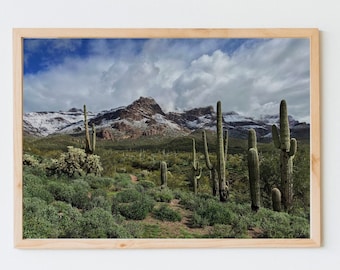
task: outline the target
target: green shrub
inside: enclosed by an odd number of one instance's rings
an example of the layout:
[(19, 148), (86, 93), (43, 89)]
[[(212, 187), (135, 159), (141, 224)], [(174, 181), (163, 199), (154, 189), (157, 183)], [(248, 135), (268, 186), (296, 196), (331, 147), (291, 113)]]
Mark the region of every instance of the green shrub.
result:
[(157, 188), (153, 188), (155, 189), (149, 190), (148, 194), (150, 194), (150, 196), (154, 198), (155, 201), (160, 202), (170, 202), (173, 198), (174, 200), (174, 195), (172, 191), (168, 188), (161, 189)]
[(100, 177), (92, 175), (88, 175), (83, 179), (89, 184), (92, 189), (107, 189), (111, 188), (114, 182), (114, 180), (113, 178), (105, 177)]
[(45, 184), (45, 180), (40, 178), (41, 177), (30, 174), (24, 174), (23, 179), (23, 189), (24, 197), (35, 197), (43, 200), (48, 203), (51, 203), (54, 199), (52, 194), (46, 189)]
[(90, 201), (89, 204), (88, 209), (97, 208), (101, 208), (107, 211), (111, 212), (111, 202), (107, 200), (108, 199), (104, 196), (102, 195), (98, 195), (96, 196), (92, 196)]
[(115, 223), (112, 215), (108, 212), (101, 208), (94, 208), (85, 212), (83, 216), (81, 224), (82, 232), (82, 237), (85, 238), (131, 238), (131, 235), (121, 226)]
[(142, 181), (138, 181), (138, 185), (142, 186), (145, 190), (151, 189), (155, 187), (156, 186), (154, 182), (146, 180), (140, 180)]
[(116, 201), (120, 203), (125, 203), (132, 202), (138, 200), (139, 200), (143, 197), (142, 193), (141, 193), (135, 189), (131, 188), (131, 189), (124, 190), (118, 193), (117, 194), (115, 198)]
[(59, 233), (58, 237), (61, 238), (80, 238), (81, 236), (81, 230), (80, 226), (81, 224), (82, 216), (79, 210), (78, 209), (73, 207), (69, 204), (65, 202), (57, 201), (50, 204), (54, 207), (58, 214), (58, 223), (57, 221)]
[(81, 179), (76, 179), (70, 183), (71, 186), (74, 190), (75, 191), (72, 198), (72, 206), (74, 206), (80, 209), (88, 209), (90, 202), (91, 194), (91, 190), (89, 184), (85, 181)]
[(63, 201), (69, 203), (71, 203), (76, 191), (75, 190), (72, 185), (59, 181), (50, 181), (47, 186), (47, 190), (52, 194), (55, 200), (59, 201)]
[(309, 238), (309, 220), (303, 218), (292, 216), (287, 213), (283, 212), (277, 212), (267, 209), (263, 209), (254, 215), (253, 220), (250, 226), (259, 228), (264, 232), (258, 237), (263, 238)]
[(190, 223), (190, 226), (194, 228), (204, 228), (204, 227), (209, 225), (210, 222), (209, 221), (207, 218), (202, 216), (196, 212), (195, 211), (192, 215)]
[(23, 203), (23, 238), (57, 238), (59, 234), (58, 225), (58, 213), (53, 207), (49, 205), (44, 201), (38, 198), (24, 198)]
[(149, 212), (153, 209), (154, 201), (151, 197), (144, 193), (139, 192), (135, 189), (130, 189), (119, 192), (113, 200), (112, 210), (113, 214), (120, 214), (128, 219), (141, 220), (145, 218)]
[(231, 225), (220, 224), (216, 224), (209, 230), (208, 237), (211, 238), (230, 238), (231, 233), (232, 229)]
[(154, 209), (153, 214), (154, 217), (159, 220), (164, 221), (169, 221), (174, 222), (183, 220), (181, 214), (172, 209), (168, 206), (164, 204), (162, 205), (158, 209)]
[(130, 222), (125, 222), (123, 225), (124, 227), (131, 236), (133, 238), (143, 238), (144, 234), (144, 225), (141, 223), (137, 221), (128, 221)]
[[(208, 199), (206, 200), (200, 200), (194, 211), (194, 213), (202, 218), (202, 221), (208, 221), (208, 225), (221, 224), (229, 224), (233, 221), (232, 220), (236, 218), (233, 213), (229, 210), (227, 204), (223, 203), (220, 203), (219, 201), (212, 199)], [(205, 225), (203, 224), (197, 224), (203, 226)]]
[(116, 173), (113, 179), (113, 188), (115, 191), (119, 191), (123, 189), (130, 188), (134, 187), (134, 185), (131, 180), (131, 178), (129, 174), (124, 174)]

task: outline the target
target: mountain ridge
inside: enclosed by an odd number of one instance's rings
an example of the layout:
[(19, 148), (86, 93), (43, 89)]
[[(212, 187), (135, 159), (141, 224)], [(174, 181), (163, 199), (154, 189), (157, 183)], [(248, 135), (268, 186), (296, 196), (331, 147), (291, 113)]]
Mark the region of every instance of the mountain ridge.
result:
[[(213, 106), (195, 108), (181, 112), (173, 112), (165, 113), (156, 101), (150, 97), (141, 97), (129, 105), (109, 110), (102, 111), (98, 113), (88, 112), (89, 125), (96, 124), (97, 135), (105, 139), (116, 139), (118, 140), (131, 138), (136, 139), (142, 136), (175, 136), (187, 135), (194, 131), (201, 129), (215, 130), (216, 124), (216, 113)], [(84, 128), (83, 109), (72, 108), (68, 111), (50, 112), (39, 112), (25, 113), (23, 119), (23, 130), (25, 135), (44, 136), (66, 133), (70, 134), (83, 132)], [(254, 128), (260, 140), (266, 140), (271, 138), (271, 125), (279, 123), (279, 114), (262, 116), (259, 120), (249, 116), (245, 116), (233, 111), (223, 112), (223, 124), (225, 128), (229, 130), (229, 136), (240, 138), (247, 138), (249, 128)], [(293, 137), (309, 139), (309, 132), (310, 126), (308, 123), (300, 122), (289, 116), (289, 121)]]

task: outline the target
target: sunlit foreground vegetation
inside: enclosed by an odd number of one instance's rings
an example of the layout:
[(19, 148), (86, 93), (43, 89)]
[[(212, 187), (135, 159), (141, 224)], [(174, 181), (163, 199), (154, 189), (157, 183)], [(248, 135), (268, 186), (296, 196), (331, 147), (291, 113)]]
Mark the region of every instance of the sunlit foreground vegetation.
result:
[[(292, 206), (289, 210), (273, 211), (272, 188), (280, 186), (280, 153), (273, 143), (257, 143), (260, 166), (260, 208), (256, 211), (252, 210), (247, 161), (247, 141), (230, 138), (226, 166), (226, 170), (229, 187), (229, 196), (227, 202), (222, 202), (213, 195), (209, 172), (206, 166), (201, 132), (195, 132), (189, 136), (175, 138), (155, 137), (145, 137), (135, 140), (114, 141), (97, 140), (95, 155), (89, 155), (84, 152), (84, 135), (61, 135), (42, 138), (24, 137), (23, 189), (23, 220), (24, 238), (309, 238), (310, 224), (310, 192), (309, 142), (299, 141), (298, 150), (294, 159), (294, 194)], [(202, 169), (196, 190), (193, 181), (192, 138), (196, 139), (197, 161)], [(216, 150), (216, 133), (207, 132), (210, 154)], [(160, 165), (161, 161), (165, 161), (167, 165), (167, 186), (162, 185)], [(211, 162), (215, 162), (215, 156), (211, 155)]]

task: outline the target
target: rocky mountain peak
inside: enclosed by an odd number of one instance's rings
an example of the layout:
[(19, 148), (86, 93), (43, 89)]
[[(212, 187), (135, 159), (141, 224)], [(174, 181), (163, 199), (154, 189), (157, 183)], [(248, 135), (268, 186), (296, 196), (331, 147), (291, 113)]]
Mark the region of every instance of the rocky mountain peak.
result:
[(165, 115), (165, 114), (161, 108), (158, 104), (153, 98), (145, 97), (140, 97), (140, 98), (129, 105), (121, 112), (121, 118), (128, 119), (136, 121), (139, 121), (145, 118), (150, 118), (156, 114)]

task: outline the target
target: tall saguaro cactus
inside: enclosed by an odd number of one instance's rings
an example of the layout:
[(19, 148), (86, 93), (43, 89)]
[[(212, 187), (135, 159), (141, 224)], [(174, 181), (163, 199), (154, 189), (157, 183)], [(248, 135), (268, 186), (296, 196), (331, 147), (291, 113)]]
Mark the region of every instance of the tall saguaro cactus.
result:
[(228, 132), (226, 129), (223, 133), (222, 111), (221, 106), (221, 101), (217, 101), (217, 150), (216, 152), (217, 160), (216, 164), (212, 164), (210, 161), (207, 142), (206, 135), (205, 131), (202, 132), (202, 135), (204, 143), (204, 152), (207, 166), (210, 171), (211, 177), (213, 181), (213, 190), (217, 188), (215, 185), (216, 173), (217, 171), (218, 181), (218, 189), (220, 201), (227, 201), (229, 194), (229, 185), (226, 179), (226, 165), (228, 142)]
[(287, 211), (291, 208), (293, 200), (293, 160), (295, 155), (297, 151), (297, 140), (294, 138), (290, 139), (290, 132), (289, 125), (287, 108), (287, 104), (285, 100), (282, 100), (280, 104), (280, 130), (277, 129), (279, 128), (275, 125), (272, 126), (272, 135), (274, 144), (277, 148), (281, 150), (280, 158), (281, 180), (281, 184), (282, 200), (285, 210)]
[(198, 181), (201, 177), (202, 169), (197, 159), (196, 154), (195, 139), (192, 139), (192, 149), (193, 147), (192, 154), (193, 163), (192, 161), (193, 174), (193, 185), (194, 193), (197, 194), (198, 186)]
[(95, 152), (96, 142), (96, 133), (95, 126), (96, 125), (92, 124), (92, 144), (91, 141), (89, 131), (87, 118), (87, 114), (86, 105), (84, 105), (84, 116), (85, 134), (85, 141), (86, 139), (85, 146), (85, 152), (88, 154), (92, 154)]
[(166, 188), (167, 186), (167, 163), (165, 161), (161, 161), (160, 163), (161, 179), (161, 188)]
[(248, 133), (248, 164), (249, 182), (250, 186), (251, 204), (251, 208), (253, 211), (257, 211), (260, 207), (260, 178), (259, 159), (256, 144), (257, 139), (256, 138), (256, 133), (254, 129), (250, 129)]

